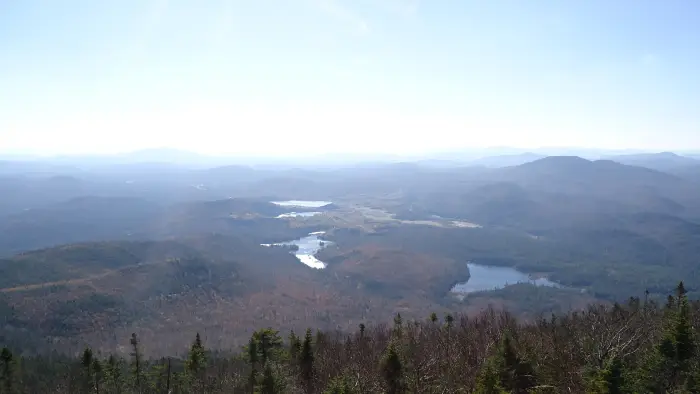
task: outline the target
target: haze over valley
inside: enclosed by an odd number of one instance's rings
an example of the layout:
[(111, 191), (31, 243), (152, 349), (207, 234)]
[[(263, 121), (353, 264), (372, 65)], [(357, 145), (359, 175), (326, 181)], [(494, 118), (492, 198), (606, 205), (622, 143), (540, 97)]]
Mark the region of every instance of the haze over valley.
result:
[(378, 394), (555, 394), (700, 393), (700, 6), (694, 1), (618, 0), (614, 1), (236, 0), (0, 1), (0, 393), (5, 394)]
[(122, 159), (105, 167), (78, 161), (66, 167), (59, 159), (7, 160), (2, 163), (2, 198), (0, 209), (1, 300), (8, 314), (3, 336), (39, 349), (50, 347), (73, 352), (86, 344), (112, 352), (130, 332), (138, 331), (154, 354), (169, 354), (191, 335), (188, 326), (206, 336), (210, 344), (225, 349), (243, 345), (251, 327), (262, 322), (284, 330), (313, 327), (347, 330), (362, 322), (381, 323), (388, 316), (420, 317), (436, 310), (476, 313), (489, 305), (506, 308), (526, 319), (581, 307), (593, 301), (611, 302), (646, 293), (661, 300), (683, 278), (690, 296), (698, 294), (696, 257), (700, 247), (700, 185), (693, 168), (700, 163), (696, 158), (668, 153), (619, 155), (591, 161), (577, 156), (542, 156), (527, 153), (486, 157), (436, 166), (431, 161), (363, 163), (278, 168), (232, 165), (207, 168), (199, 165)]

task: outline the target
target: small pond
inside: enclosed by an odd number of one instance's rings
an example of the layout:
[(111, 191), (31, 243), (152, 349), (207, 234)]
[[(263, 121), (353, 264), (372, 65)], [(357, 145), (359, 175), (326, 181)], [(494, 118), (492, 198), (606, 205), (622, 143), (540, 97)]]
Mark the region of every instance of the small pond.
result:
[(510, 267), (487, 266), (471, 263), (467, 264), (470, 273), (470, 277), (467, 282), (460, 283), (454, 286), (451, 291), (455, 293), (466, 294), (475, 292), (495, 290), (503, 288), (509, 285), (520, 283), (529, 283), (536, 286), (559, 287), (562, 286), (545, 278), (532, 278), (527, 274)]
[(298, 200), (288, 200), (286, 201), (272, 201), (271, 203), (281, 206), (288, 207), (318, 208), (323, 207), (331, 204), (333, 202), (325, 201)]
[(307, 236), (296, 240), (283, 242), (272, 244), (263, 244), (263, 246), (277, 246), (275, 245), (284, 246), (295, 245), (299, 248), (294, 253), (298, 260), (309, 267), (317, 269), (321, 269), (326, 268), (326, 264), (315, 257), (315, 254), (324, 247), (331, 243), (328, 241), (321, 240), (320, 236), (326, 232), (313, 232)]

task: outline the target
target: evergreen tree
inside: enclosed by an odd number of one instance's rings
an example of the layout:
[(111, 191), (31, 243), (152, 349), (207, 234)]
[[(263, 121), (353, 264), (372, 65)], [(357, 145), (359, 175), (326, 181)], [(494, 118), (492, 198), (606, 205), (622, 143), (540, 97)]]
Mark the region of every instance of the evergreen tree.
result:
[(266, 365), (270, 355), (270, 351), (272, 347), (269, 332), (266, 330), (262, 330), (260, 336), (259, 340), (261, 355), (261, 360), (263, 365)]
[(587, 383), (588, 388), (587, 392), (591, 394), (622, 394), (624, 389), (625, 382), (623, 372), (623, 366), (619, 357), (614, 357), (606, 361), (603, 368), (592, 374)]
[(530, 363), (523, 360), (517, 353), (513, 345), (511, 337), (507, 332), (503, 337), (495, 355), (488, 360), (482, 369), (477, 386), (481, 393), (499, 393), (504, 391), (510, 393), (517, 394), (526, 393), (531, 389), (536, 386), (536, 381), (533, 369)]
[(445, 323), (447, 327), (447, 328), (451, 328), (453, 324), (454, 319), (453, 315), (448, 313), (445, 317)]
[(678, 311), (672, 336), (675, 343), (676, 353), (676, 357), (680, 368), (687, 371), (689, 366), (688, 364), (696, 354), (696, 345), (691, 321), (689, 304), (683, 284), (681, 281), (678, 288), (679, 306)]
[(362, 323), (359, 324), (360, 334), (360, 338), (364, 338), (365, 328), (366, 328), (364, 324)]
[(263, 373), (263, 377), (260, 388), (260, 394), (277, 394), (282, 392), (277, 379), (270, 365), (266, 365)]
[(494, 362), (489, 358), (484, 364), (480, 370), (476, 381), (475, 394), (509, 394), (501, 385), (499, 372)]
[(83, 372), (83, 392), (88, 393), (92, 391), (93, 379), (92, 369), (93, 361), (93, 355), (91, 350), (88, 346), (83, 352), (81, 358), (81, 364)]
[(437, 322), (438, 320), (437, 314), (434, 312), (432, 312), (429, 317), (429, 319), (433, 324)]
[(123, 384), (122, 379), (122, 369), (123, 361), (116, 358), (111, 354), (108, 359), (104, 369), (105, 375), (105, 380), (115, 393), (121, 393)]
[(307, 329), (300, 353), (299, 360), (301, 379), (304, 386), (307, 392), (312, 392), (314, 369), (314, 357), (312, 345), (312, 333), (311, 329)]
[(395, 335), (400, 338), (402, 336), (403, 328), (403, 321), (401, 316), (400, 313), (396, 313), (398, 314), (394, 317), (394, 326), (393, 331), (394, 335)]
[(139, 346), (139, 341), (136, 333), (132, 333), (130, 341), (132, 348), (132, 368), (134, 377), (134, 381), (136, 389), (139, 394), (142, 392), (142, 356), (140, 352)]
[(98, 359), (93, 359), (92, 367), (92, 371), (94, 376), (94, 382), (95, 392), (98, 394), (100, 393), (100, 388), (103, 377), (103, 369), (101, 363)]
[(346, 376), (338, 377), (332, 379), (328, 386), (323, 392), (323, 394), (354, 394), (355, 392), (351, 387), (350, 383)]
[(294, 333), (293, 329), (290, 333), (289, 338), (289, 349), (290, 359), (295, 361), (298, 357), (301, 351), (301, 342), (300, 338)]
[(258, 357), (257, 340), (255, 339), (255, 335), (251, 336), (247, 349), (248, 361), (251, 366), (251, 370), (248, 379), (248, 385), (251, 393), (254, 393), (257, 380), (257, 369)]
[(8, 348), (4, 347), (0, 353), (0, 369), (2, 373), (2, 383), (3, 393), (11, 394), (15, 392), (15, 372), (13, 354)]
[(254, 343), (253, 349), (256, 354), (256, 361), (260, 362), (261, 365), (265, 365), (269, 360), (277, 361), (283, 352), (283, 341), (279, 334), (279, 332), (270, 328), (265, 329), (261, 329), (253, 333), (248, 347), (249, 359), (250, 357), (252, 343)]
[(195, 340), (192, 344), (189, 352), (185, 367), (190, 376), (200, 378), (206, 366), (206, 357), (205, 350), (202, 343), (199, 333), (197, 333)]
[(394, 341), (392, 340), (386, 350), (382, 358), (380, 367), (382, 375), (384, 379), (388, 394), (396, 394), (404, 392), (403, 377), (403, 366)]
[(255, 367), (258, 361), (258, 355), (257, 342), (254, 335), (250, 338), (249, 344), (247, 350), (249, 363), (254, 367)]
[(695, 380), (695, 356), (698, 351), (690, 314), (690, 308), (683, 282), (680, 282), (676, 290), (676, 297), (670, 296), (664, 311), (664, 330), (662, 338), (655, 352), (647, 356), (641, 368), (637, 373), (637, 381), (640, 385), (639, 390), (653, 392), (662, 392), (682, 389), (690, 385), (694, 385)]

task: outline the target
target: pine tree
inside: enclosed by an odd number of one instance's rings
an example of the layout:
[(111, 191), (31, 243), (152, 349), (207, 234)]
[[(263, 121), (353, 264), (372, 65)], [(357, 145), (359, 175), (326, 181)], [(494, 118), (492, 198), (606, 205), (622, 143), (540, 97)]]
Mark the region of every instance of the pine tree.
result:
[(282, 392), (278, 386), (278, 383), (273, 371), (269, 364), (266, 365), (263, 373), (263, 377), (260, 388), (260, 394), (277, 394)]
[(293, 329), (290, 333), (289, 338), (289, 351), (290, 359), (295, 361), (298, 357), (301, 351), (301, 342), (300, 338), (294, 333)]
[(432, 312), (429, 317), (429, 319), (433, 324), (437, 322), (438, 320), (437, 314), (434, 312)]
[(664, 330), (662, 338), (655, 352), (647, 356), (641, 368), (637, 373), (637, 380), (640, 385), (640, 391), (663, 392), (681, 389), (686, 386), (694, 384), (694, 359), (697, 352), (697, 346), (691, 321), (689, 304), (683, 282), (680, 282), (676, 290), (676, 297), (670, 296), (664, 309)]
[(691, 321), (689, 304), (683, 284), (681, 281), (678, 287), (678, 301), (679, 305), (673, 335), (673, 339), (675, 343), (676, 351), (676, 358), (678, 362), (683, 370), (688, 370), (688, 362), (693, 358), (696, 353), (696, 345)]
[(513, 345), (511, 337), (507, 332), (503, 337), (495, 355), (488, 359), (482, 369), (477, 382), (478, 392), (483, 393), (500, 393), (504, 391), (510, 393), (517, 394), (526, 393), (531, 389), (536, 386), (536, 381), (531, 364), (523, 360), (517, 353)]
[(332, 379), (328, 386), (323, 392), (323, 394), (354, 394), (354, 390), (352, 390), (350, 383), (346, 376), (338, 377)]
[(83, 372), (83, 392), (88, 393), (92, 391), (91, 387), (93, 383), (93, 375), (92, 373), (93, 355), (91, 350), (88, 346), (84, 351), (81, 357), (81, 364)]
[(587, 392), (591, 394), (622, 394), (624, 389), (625, 382), (623, 372), (623, 366), (619, 357), (613, 357), (605, 362), (604, 367), (598, 371), (592, 374), (587, 383), (588, 388)]
[(142, 384), (141, 380), (142, 376), (142, 362), (141, 358), (142, 358), (138, 345), (139, 345), (139, 341), (136, 333), (132, 333), (130, 341), (132, 348), (132, 354), (131, 352), (132, 360), (132, 367), (134, 375), (135, 381), (135, 386), (138, 393), (142, 393)]
[(123, 384), (122, 379), (122, 367), (123, 363), (121, 360), (117, 360), (113, 355), (110, 355), (105, 366), (105, 379), (112, 388), (112, 392), (121, 393)]
[(404, 392), (403, 377), (403, 366), (394, 341), (392, 340), (389, 344), (381, 361), (381, 372), (384, 379), (388, 394), (396, 394)]
[(312, 345), (312, 333), (311, 329), (307, 329), (299, 358), (299, 363), (302, 382), (307, 392), (312, 392), (314, 369), (314, 357)]
[(201, 378), (202, 373), (203, 373), (206, 366), (206, 359), (205, 350), (202, 343), (199, 333), (197, 333), (195, 340), (192, 344), (189, 352), (185, 367), (190, 376)]
[(251, 369), (250, 374), (248, 378), (248, 382), (249, 388), (251, 393), (254, 393), (257, 380), (257, 371), (258, 355), (257, 342), (254, 334), (250, 339), (247, 349), (248, 357), (248, 361), (251, 365)]
[(103, 370), (101, 362), (97, 359), (93, 359), (92, 367), (92, 371), (94, 376), (94, 385), (96, 394), (100, 394), (100, 388), (103, 377), (102, 370)]
[(477, 376), (476, 385), (474, 393), (477, 394), (509, 394), (501, 385), (499, 372), (494, 362), (490, 359), (484, 363)]
[(521, 393), (525, 393), (536, 384), (533, 369), (530, 363), (522, 360), (516, 352), (510, 335), (506, 332), (501, 345), (500, 360), (502, 360), (501, 381), (504, 387), (516, 394)]
[(452, 314), (447, 313), (445, 317), (445, 321), (447, 328), (451, 328), (453, 324), (454, 318), (452, 315)]
[(364, 324), (362, 323), (359, 324), (360, 333), (360, 337), (361, 339), (364, 338), (365, 328), (366, 328)]
[(396, 313), (398, 314), (394, 317), (394, 326), (393, 331), (394, 335), (395, 335), (400, 338), (402, 336), (403, 328), (403, 321), (401, 316), (400, 313)]
[(264, 329), (261, 333), (259, 343), (260, 341), (261, 360), (263, 365), (267, 365), (267, 363), (269, 356), (271, 347), (271, 343), (268, 331)]
[(0, 367), (2, 374), (2, 381), (3, 393), (11, 394), (15, 392), (15, 375), (14, 365), (13, 354), (8, 348), (4, 347), (0, 353), (0, 363), (2, 364)]
[(254, 367), (255, 367), (258, 361), (258, 355), (257, 342), (255, 338), (255, 336), (254, 336), (250, 338), (249, 344), (247, 350), (249, 363)]
[[(256, 354), (256, 360), (260, 362), (261, 365), (265, 365), (269, 360), (277, 360), (283, 352), (283, 341), (279, 334), (279, 332), (270, 328), (265, 329), (261, 329), (253, 333), (248, 347), (249, 359), (250, 357), (250, 352), (254, 350)], [(254, 347), (250, 347), (254, 342)]]

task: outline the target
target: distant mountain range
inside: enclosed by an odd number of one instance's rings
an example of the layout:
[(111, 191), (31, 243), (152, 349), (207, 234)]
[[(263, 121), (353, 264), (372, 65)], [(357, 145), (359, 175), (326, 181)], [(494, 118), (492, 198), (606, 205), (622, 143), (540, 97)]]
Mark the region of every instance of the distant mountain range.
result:
[(640, 166), (664, 171), (687, 166), (700, 165), (700, 160), (694, 157), (682, 156), (672, 152), (663, 152), (659, 153), (650, 153), (623, 155), (609, 156), (604, 158), (624, 164)]
[(468, 162), (471, 165), (484, 166), (494, 168), (501, 167), (516, 166), (535, 161), (547, 156), (530, 152), (522, 153), (510, 155), (489, 156)]
[(401, 162), (416, 162), (427, 166), (444, 167), (455, 165), (475, 165), (489, 167), (498, 167), (516, 165), (548, 156), (577, 156), (589, 159), (609, 159), (629, 164), (667, 168), (669, 165), (680, 164), (682, 159), (700, 160), (700, 152), (653, 153), (635, 150), (612, 150), (560, 147), (525, 149), (505, 147), (492, 147), (455, 150), (451, 152), (439, 152), (423, 154), (380, 154), (338, 153), (302, 156), (293, 154), (288, 157), (270, 157), (246, 155), (207, 155), (180, 149), (164, 148), (152, 148), (117, 154), (91, 155), (40, 156), (11, 154), (0, 154), (0, 175), (9, 162), (23, 163), (29, 168), (42, 172), (64, 170), (68, 168), (93, 169), (128, 164), (134, 164), (155, 166), (176, 165), (192, 168), (207, 168), (229, 165), (253, 165), (260, 168), (279, 169), (292, 167), (317, 168), (327, 167), (331, 168), (360, 165), (377, 165)]
[[(334, 327), (341, 321), (349, 325), (408, 306), (423, 316), (436, 305), (454, 302), (448, 291), (465, 268), (464, 262), (476, 259), (492, 265), (513, 267), (528, 273), (543, 273), (567, 287), (585, 291), (587, 296), (610, 300), (631, 294), (666, 294), (682, 277), (691, 292), (700, 294), (697, 258), (700, 253), (700, 184), (694, 182), (696, 159), (672, 154), (618, 155), (603, 160), (569, 156), (545, 156), (538, 152), (523, 152), (475, 159), (410, 161), (309, 168), (230, 165), (203, 168), (143, 160), (169, 158), (142, 151), (125, 161), (75, 169), (73, 163), (5, 161), (0, 167), (0, 297), (15, 312), (11, 338), (63, 338), (65, 348), (77, 338), (91, 335), (95, 342), (105, 341), (104, 326), (125, 338), (133, 332), (153, 332), (147, 343), (183, 343), (179, 334), (187, 327), (192, 330), (206, 322), (208, 336), (230, 340), (220, 346), (238, 345), (246, 330), (261, 321), (297, 328), (321, 322)], [(327, 269), (318, 273), (299, 263), (287, 249), (260, 246), (299, 238), (322, 230), (333, 247), (325, 248)], [(323, 214), (298, 221), (275, 218), (287, 209), (269, 202), (293, 199), (333, 201)], [(108, 339), (106, 346), (115, 347), (120, 344)], [(670, 166), (665, 171), (647, 167)], [(458, 226), (466, 221), (479, 226)]]

